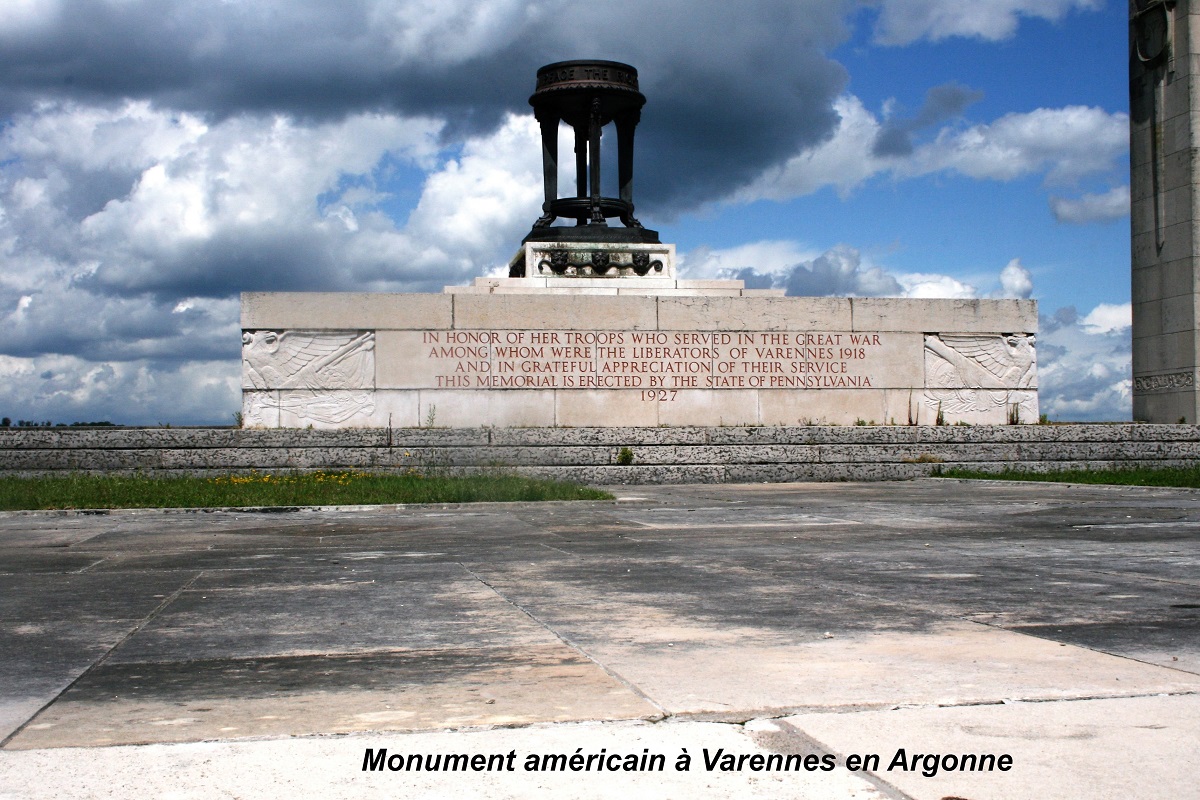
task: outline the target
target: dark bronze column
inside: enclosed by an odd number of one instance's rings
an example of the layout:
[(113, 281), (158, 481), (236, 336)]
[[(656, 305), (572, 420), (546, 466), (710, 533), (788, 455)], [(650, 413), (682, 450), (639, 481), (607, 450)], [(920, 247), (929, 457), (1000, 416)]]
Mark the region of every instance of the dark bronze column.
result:
[(556, 218), (551, 207), (553, 202), (558, 196), (558, 130), (560, 119), (558, 115), (544, 112), (534, 114), (539, 122), (541, 131), (544, 189), (544, 202), (542, 208), (543, 214), (535, 223), (535, 227), (547, 226)]
[(601, 174), (600, 140), (603, 121), (601, 111), (602, 105), (599, 97), (594, 97), (592, 101), (588, 127), (589, 135), (588, 150), (590, 171), (589, 180), (590, 185), (589, 224), (603, 226), (608, 225), (601, 207), (601, 194), (600, 190)]
[[(582, 202), (587, 200), (589, 196), (588, 185), (588, 152), (589, 148), (588, 129), (582, 126), (573, 128), (575, 143), (576, 165), (576, 197)], [(578, 226), (586, 225), (588, 220), (585, 206), (581, 205), (574, 217)]]
[(633, 199), (633, 152), (635, 128), (640, 116), (639, 110), (618, 115), (614, 120), (618, 141), (618, 176), (620, 200), (628, 206), (627, 212), (621, 215), (622, 223), (627, 226), (639, 225), (633, 215), (634, 206)]

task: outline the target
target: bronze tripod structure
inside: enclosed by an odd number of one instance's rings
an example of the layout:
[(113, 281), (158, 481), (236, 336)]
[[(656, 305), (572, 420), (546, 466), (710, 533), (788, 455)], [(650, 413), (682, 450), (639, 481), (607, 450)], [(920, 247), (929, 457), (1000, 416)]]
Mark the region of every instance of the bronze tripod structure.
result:
[[(545, 196), (541, 214), (526, 241), (561, 239), (658, 243), (657, 233), (644, 228), (634, 215), (633, 188), (633, 157), (634, 135), (646, 99), (638, 90), (637, 71), (628, 65), (610, 61), (566, 61), (547, 65), (538, 70), (536, 91), (528, 100), (540, 125)], [(561, 121), (573, 128), (575, 144), (576, 192), (574, 197), (559, 198), (558, 193), (558, 134)], [(619, 198), (601, 196), (601, 130), (610, 123), (615, 125), (617, 137)], [(575, 228), (550, 227), (557, 218), (575, 219)], [(617, 217), (625, 228), (610, 228), (607, 219)]]

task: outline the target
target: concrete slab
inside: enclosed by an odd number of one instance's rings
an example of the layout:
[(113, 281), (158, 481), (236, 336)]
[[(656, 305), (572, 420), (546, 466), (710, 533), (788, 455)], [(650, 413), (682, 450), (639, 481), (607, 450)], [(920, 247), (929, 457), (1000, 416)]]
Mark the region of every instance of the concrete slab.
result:
[[(1173, 669), (1155, 670), (1143, 664), (1059, 642), (928, 613), (922, 606), (848, 590), (816, 575), (828, 571), (811, 564), (811, 574), (785, 583), (769, 576), (770, 566), (752, 570), (732, 562), (693, 566), (676, 560), (653, 566), (624, 560), (616, 565), (591, 558), (545, 568), (513, 564), (505, 574), (475, 567), (497, 591), (637, 687), (670, 713), (746, 717), (745, 710), (836, 707), (874, 707), (893, 704), (963, 704), (1018, 699), (1070, 698), (1200, 690), (1200, 677)], [(934, 582), (957, 579), (970, 573), (925, 573)]]
[(216, 659), (134, 664), (108, 663), (88, 674), (9, 742), (7, 749), (82, 747), (254, 737), (527, 725), (544, 722), (659, 717), (658, 709), (573, 650), (560, 644), (506, 648), (389, 652), (253, 659)]
[[(848, 714), (811, 714), (788, 718), (785, 722), (822, 743), (841, 760), (850, 753), (882, 755), (876, 775), (915, 800), (943, 800), (949, 796), (977, 800), (1047, 800), (1087, 798), (1121, 800), (1134, 797), (1197, 797), (1194, 765), (1200, 762), (1200, 696), (1150, 697), (1054, 703), (1022, 703), (956, 708), (908, 709)], [(933, 760), (920, 759), (918, 770), (911, 767), (917, 754), (1009, 754), (1013, 762), (1008, 771), (938, 771)], [(902, 748), (907, 770), (894, 760)]]
[[(161, 796), (181, 800), (234, 797), (250, 800), (302, 795), (334, 800), (345, 798), (526, 798), (653, 800), (665, 797), (756, 798), (808, 800), (894, 800), (897, 796), (845, 771), (709, 772), (703, 768), (703, 748), (746, 756), (793, 748), (791, 741), (766, 740), (761, 744), (741, 726), (686, 722), (665, 724), (623, 723), (541, 726), (483, 731), (355, 736), (87, 749), (0, 751), (0, 793), (13, 800), (32, 800), (43, 797)], [(387, 750), (389, 755), (514, 754), (514, 771), (470, 772), (362, 771), (366, 749)], [(632, 772), (529, 772), (521, 768), (530, 754), (599, 754), (664, 755), (666, 764), (662, 771)], [(685, 749), (696, 758), (689, 770), (676, 771), (675, 761)]]
[(1055, 699), (1200, 691), (1200, 678), (1166, 669), (1157, 671), (1078, 648), (992, 630), (946, 625), (917, 635), (893, 634), (866, 635), (839, 641), (836, 633), (831, 639), (803, 644), (754, 645), (735, 640), (715, 645), (707, 641), (697, 644), (695, 631), (669, 631), (694, 640), (681, 648), (667, 643), (668, 654), (652, 647), (588, 649), (602, 662), (634, 684), (671, 713), (721, 719), (747, 719), (746, 709), (779, 713), (792, 709), (884, 707), (897, 704), (950, 705), (997, 702), (1003, 699)]
[(218, 658), (238, 659), (394, 650), (425, 650), (456, 646), (467, 640), (474, 647), (517, 647), (556, 642), (555, 636), (501, 599), (464, 568), (453, 564), (372, 564), (366, 567), (344, 563), (330, 563), (326, 573), (315, 576), (309, 569), (280, 565), (261, 571), (257, 585), (245, 585), (254, 577), (241, 570), (231, 576), (238, 585), (223, 586), (219, 575), (205, 574), (207, 581), (184, 592), (137, 635), (112, 651), (110, 663), (166, 662)]
[[(131, 584), (127, 576), (106, 575), (51, 574), (40, 570), (26, 574), (0, 574), (0, 688), (0, 737), (8, 736), (147, 620), (178, 587), (196, 574), (183, 572), (150, 576)], [(5, 568), (27, 567), (26, 559), (17, 559)]]

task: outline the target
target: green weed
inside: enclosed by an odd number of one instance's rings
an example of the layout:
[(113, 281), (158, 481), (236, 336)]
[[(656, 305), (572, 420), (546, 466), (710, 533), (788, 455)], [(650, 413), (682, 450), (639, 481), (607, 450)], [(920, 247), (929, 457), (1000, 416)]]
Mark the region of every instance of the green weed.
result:
[(607, 492), (567, 483), (532, 479), (515, 475), (499, 473), (460, 476), (428, 475), (412, 468), (401, 475), (347, 471), (325, 471), (306, 473), (266, 473), (232, 474), (211, 478), (189, 477), (152, 478), (141, 476), (115, 476), (74, 473), (63, 476), (31, 478), (0, 477), (0, 510), (63, 509), (172, 508), (438, 503), (612, 499)]
[(947, 469), (942, 473), (942, 477), (957, 478), (1026, 481), (1043, 481), (1090, 484), (1131, 485), (1200, 488), (1200, 466), (1183, 468), (1167, 467), (1140, 467), (1103, 470), (1061, 470), (1049, 472), (1037, 472), (1009, 469), (994, 473), (962, 469)]

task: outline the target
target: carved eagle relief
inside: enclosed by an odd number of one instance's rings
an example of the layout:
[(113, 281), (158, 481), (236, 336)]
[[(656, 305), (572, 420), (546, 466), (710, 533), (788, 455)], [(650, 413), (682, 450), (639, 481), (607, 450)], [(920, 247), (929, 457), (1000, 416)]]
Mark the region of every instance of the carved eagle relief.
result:
[(288, 421), (288, 426), (314, 424), (325, 426), (341, 425), (357, 417), (360, 422), (371, 415), (375, 408), (373, 392), (360, 390), (332, 391), (293, 390), (289, 391), (250, 392), (244, 394), (243, 411), (243, 425), (250, 428), (277, 427), (281, 424), (281, 415), (288, 413), (294, 418)]
[(1034, 386), (1036, 375), (1036, 356), (1033, 336), (1024, 334), (992, 335), (926, 335), (925, 341), (926, 386), (930, 388), (965, 388), (1024, 389)]
[(265, 389), (366, 389), (374, 387), (374, 332), (344, 332), (248, 331), (243, 333), (243, 384), (246, 388)]
[(957, 415), (986, 411), (1015, 404), (1020, 405), (1023, 418), (1028, 419), (1036, 416), (1036, 356), (1034, 336), (1025, 334), (959, 335), (932, 335), (925, 336), (925, 401), (931, 407), (940, 407), (943, 412)]

